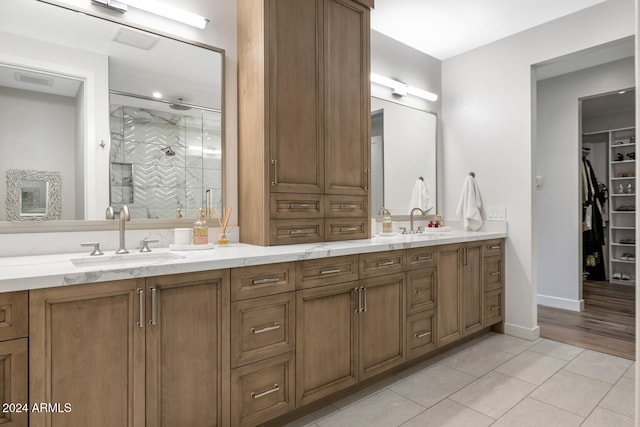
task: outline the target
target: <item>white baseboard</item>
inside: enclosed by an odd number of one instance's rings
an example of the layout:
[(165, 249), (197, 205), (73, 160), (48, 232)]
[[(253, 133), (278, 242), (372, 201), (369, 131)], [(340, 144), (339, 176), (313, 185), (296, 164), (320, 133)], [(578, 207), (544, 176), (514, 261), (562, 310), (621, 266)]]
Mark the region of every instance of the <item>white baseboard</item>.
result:
[(505, 334), (511, 335), (520, 338), (532, 341), (538, 339), (540, 336), (540, 329), (538, 325), (533, 328), (528, 328), (518, 325), (507, 323), (505, 323)]
[(584, 300), (574, 300), (543, 295), (538, 294), (537, 299), (537, 303), (540, 305), (574, 311), (579, 312), (584, 310)]

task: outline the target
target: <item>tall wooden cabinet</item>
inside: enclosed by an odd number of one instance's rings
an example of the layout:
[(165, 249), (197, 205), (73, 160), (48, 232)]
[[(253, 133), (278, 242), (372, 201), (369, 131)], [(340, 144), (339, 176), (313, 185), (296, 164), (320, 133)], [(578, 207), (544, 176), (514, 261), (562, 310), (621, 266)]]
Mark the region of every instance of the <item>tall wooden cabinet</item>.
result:
[(374, 0), (239, 0), (238, 5), (239, 99), (239, 218), (242, 242), (263, 245), (273, 245), (359, 238), (369, 236), (369, 183), (370, 73), (369, 15)]

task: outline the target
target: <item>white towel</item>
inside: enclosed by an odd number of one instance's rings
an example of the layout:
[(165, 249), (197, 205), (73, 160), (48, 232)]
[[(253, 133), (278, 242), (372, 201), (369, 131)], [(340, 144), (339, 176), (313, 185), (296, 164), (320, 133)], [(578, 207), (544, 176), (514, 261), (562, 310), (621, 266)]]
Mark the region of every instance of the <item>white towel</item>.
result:
[(426, 186), (423, 180), (418, 179), (414, 184), (409, 205), (408, 210), (408, 214), (410, 214), (411, 210), (416, 207), (422, 209), (425, 213), (434, 207), (432, 203)]
[(481, 212), (482, 203), (479, 188), (474, 177), (470, 175), (468, 175), (465, 180), (457, 209), (457, 215), (462, 216), (464, 227), (467, 230), (477, 231), (482, 226), (483, 220)]

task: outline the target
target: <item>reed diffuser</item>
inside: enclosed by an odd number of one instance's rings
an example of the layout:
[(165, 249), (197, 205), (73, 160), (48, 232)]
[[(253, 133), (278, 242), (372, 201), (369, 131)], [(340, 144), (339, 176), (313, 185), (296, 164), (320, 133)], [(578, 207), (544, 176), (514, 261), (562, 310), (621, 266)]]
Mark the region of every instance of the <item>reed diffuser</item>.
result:
[(218, 241), (218, 245), (229, 245), (230, 241), (226, 234), (226, 231), (231, 215), (232, 208), (222, 208), (223, 215), (221, 218), (214, 206), (213, 211), (217, 219), (221, 232)]

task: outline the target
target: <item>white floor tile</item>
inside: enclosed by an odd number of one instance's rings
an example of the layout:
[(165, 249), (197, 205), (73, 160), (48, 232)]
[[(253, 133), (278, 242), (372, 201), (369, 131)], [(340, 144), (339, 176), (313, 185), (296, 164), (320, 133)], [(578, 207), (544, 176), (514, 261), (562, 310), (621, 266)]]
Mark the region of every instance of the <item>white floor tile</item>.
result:
[(579, 416), (531, 398), (526, 398), (512, 409), (495, 423), (492, 427), (568, 427), (579, 426), (583, 419)]
[(402, 425), (402, 427), (481, 427), (490, 426), (494, 421), (494, 419), (459, 404), (448, 399), (446, 399)]
[(634, 362), (625, 373), (623, 376), (627, 378), (634, 379), (636, 378), (635, 370), (636, 368), (636, 362)]
[(585, 417), (594, 409), (611, 388), (611, 384), (564, 370), (561, 370), (533, 392), (530, 396), (531, 397), (549, 404), (576, 414)]
[(475, 345), (458, 353), (453, 354), (440, 362), (442, 364), (477, 377), (481, 376), (496, 368), (511, 358), (513, 355), (481, 345)]
[(572, 361), (568, 363), (565, 369), (572, 372), (607, 382), (613, 384), (628, 370), (632, 362), (626, 359), (589, 350), (586, 350)]
[(623, 377), (615, 384), (599, 405), (601, 407), (628, 417), (634, 418), (635, 409), (634, 407), (635, 401), (635, 380)]
[(598, 407), (593, 411), (581, 426), (582, 427), (633, 427), (634, 423), (633, 419)]
[(567, 344), (545, 339), (541, 339), (538, 343), (531, 347), (530, 350), (536, 352), (557, 358), (562, 360), (571, 361), (585, 350), (582, 348)]
[(420, 372), (416, 373), (408, 377), (402, 381), (396, 383), (390, 387), (391, 390), (427, 408), (431, 407), (451, 394), (456, 392), (469, 384), (476, 379), (476, 377), (456, 370), (443, 365), (437, 365)]
[(495, 369), (497, 371), (534, 384), (539, 385), (543, 383), (564, 366), (566, 365), (566, 361), (542, 354), (531, 351), (525, 351)]
[(532, 392), (536, 387), (532, 384), (495, 371), (487, 374), (463, 389), (451, 396), (450, 399), (495, 419), (498, 419), (519, 402)]

